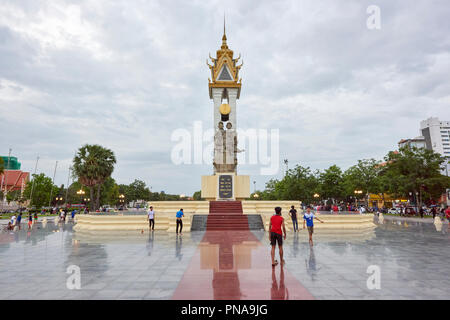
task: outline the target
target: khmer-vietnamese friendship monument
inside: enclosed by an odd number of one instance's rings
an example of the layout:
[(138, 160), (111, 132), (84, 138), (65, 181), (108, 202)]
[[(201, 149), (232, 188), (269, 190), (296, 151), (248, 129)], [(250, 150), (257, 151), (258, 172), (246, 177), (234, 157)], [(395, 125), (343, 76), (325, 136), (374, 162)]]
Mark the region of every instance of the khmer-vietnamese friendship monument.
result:
[(240, 60), (240, 55), (234, 59), (234, 54), (227, 44), (227, 39), (224, 28), (221, 48), (217, 50), (215, 59), (210, 56), (211, 64), (207, 62), (212, 75), (209, 81), (209, 95), (213, 102), (213, 124), (215, 129), (214, 140), (214, 155), (213, 160), (214, 174), (210, 176), (202, 176), (202, 183), (201, 194), (203, 199), (210, 200), (242, 200), (250, 196), (250, 177), (247, 175), (237, 175), (237, 169), (238, 163), (236, 154), (240, 151), (237, 147), (237, 101), (240, 97), (242, 81), (239, 77), (239, 72), (243, 64)]
[[(288, 222), (286, 226), (290, 231), (292, 227), (288, 214), (291, 205), (299, 206), (300, 202), (295, 200), (285, 201), (272, 201), (250, 200), (250, 175), (239, 175), (237, 154), (246, 151), (238, 149), (237, 120), (238, 109), (237, 104), (241, 94), (242, 80), (239, 76), (239, 72), (243, 64), (240, 53), (236, 58), (233, 51), (228, 47), (224, 24), (224, 31), (220, 48), (216, 52), (216, 57), (209, 56), (207, 62), (210, 72), (208, 87), (209, 91), (209, 96), (213, 103), (211, 124), (214, 128), (214, 148), (212, 174), (201, 177), (201, 197), (205, 200), (197, 201), (154, 201), (150, 202), (156, 212), (155, 225), (155, 230), (175, 231), (176, 227), (175, 213), (182, 207), (185, 215), (183, 231), (188, 232), (192, 230), (231, 230), (268, 229), (270, 219), (276, 206), (282, 207), (284, 216)], [(80, 234), (84, 231), (97, 230), (110, 231), (114, 230), (147, 232), (149, 228), (145, 214), (127, 214), (97, 215), (93, 214), (83, 215), (78, 215), (75, 230)], [(328, 216), (324, 219), (328, 222), (318, 227), (326, 229), (344, 228), (349, 229), (373, 229), (373, 216), (365, 215), (358, 216)]]

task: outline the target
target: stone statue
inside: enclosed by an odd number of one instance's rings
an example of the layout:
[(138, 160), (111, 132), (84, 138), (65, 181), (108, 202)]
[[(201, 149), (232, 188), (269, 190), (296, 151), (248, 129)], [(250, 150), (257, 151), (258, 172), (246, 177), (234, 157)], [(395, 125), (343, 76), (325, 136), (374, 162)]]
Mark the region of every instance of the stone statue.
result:
[(225, 154), (225, 131), (223, 127), (223, 122), (219, 122), (218, 125), (218, 130), (216, 130), (216, 132), (214, 136), (214, 162), (213, 160), (214, 167), (216, 172), (220, 172), (220, 167), (224, 164)]
[(236, 130), (232, 128), (232, 125), (229, 121), (226, 126), (227, 130), (223, 130), (223, 122), (218, 122), (218, 128), (214, 136), (214, 159), (213, 163), (215, 171), (215, 173), (228, 172), (236, 172), (237, 162), (237, 153), (244, 151), (237, 148), (237, 135)]
[(225, 152), (226, 156), (226, 164), (229, 165), (233, 165), (233, 172), (237, 163), (237, 135), (235, 129), (232, 128), (232, 124), (230, 122), (225, 126), (227, 127), (226, 134), (225, 144), (226, 148)]

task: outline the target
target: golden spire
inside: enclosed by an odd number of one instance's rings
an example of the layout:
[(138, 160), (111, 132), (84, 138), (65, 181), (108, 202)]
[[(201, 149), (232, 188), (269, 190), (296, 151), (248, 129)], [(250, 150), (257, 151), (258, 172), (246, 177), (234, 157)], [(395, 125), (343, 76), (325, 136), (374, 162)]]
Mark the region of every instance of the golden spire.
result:
[(228, 47), (226, 41), (227, 40), (226, 35), (226, 31), (225, 16), (225, 12), (224, 14), (224, 31), (222, 39), (222, 47), (220, 48), (225, 49), (229, 48)]
[(211, 78), (209, 81), (210, 97), (212, 97), (212, 87), (223, 88), (238, 88), (238, 97), (239, 97), (241, 85), (241, 81), (239, 78), (239, 71), (243, 64), (237, 65), (241, 57), (239, 53), (238, 58), (234, 58), (233, 52), (227, 45), (225, 12), (224, 15), (222, 44), (220, 49), (216, 51), (216, 57), (209, 56), (212, 64), (207, 61), (207, 64), (211, 72)]

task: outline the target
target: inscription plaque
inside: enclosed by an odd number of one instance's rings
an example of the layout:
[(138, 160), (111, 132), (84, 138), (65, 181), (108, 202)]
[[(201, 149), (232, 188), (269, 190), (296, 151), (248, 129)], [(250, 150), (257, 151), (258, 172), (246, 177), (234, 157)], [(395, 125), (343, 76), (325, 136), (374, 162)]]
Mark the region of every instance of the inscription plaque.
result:
[(225, 199), (229, 199), (233, 198), (233, 177), (230, 175), (221, 175), (220, 174), (218, 184), (219, 182), (219, 198)]

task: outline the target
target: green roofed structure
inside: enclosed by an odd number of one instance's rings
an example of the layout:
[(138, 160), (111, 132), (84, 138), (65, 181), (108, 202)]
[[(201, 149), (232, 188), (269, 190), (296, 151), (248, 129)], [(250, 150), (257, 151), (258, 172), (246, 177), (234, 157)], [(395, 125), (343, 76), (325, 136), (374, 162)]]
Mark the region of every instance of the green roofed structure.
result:
[(2, 158), (4, 162), (4, 169), (7, 170), (20, 170), (21, 166), (21, 163), (19, 162), (18, 161), (17, 157), (10, 156), (12, 157), (4, 156), (0, 156), (0, 158)]

